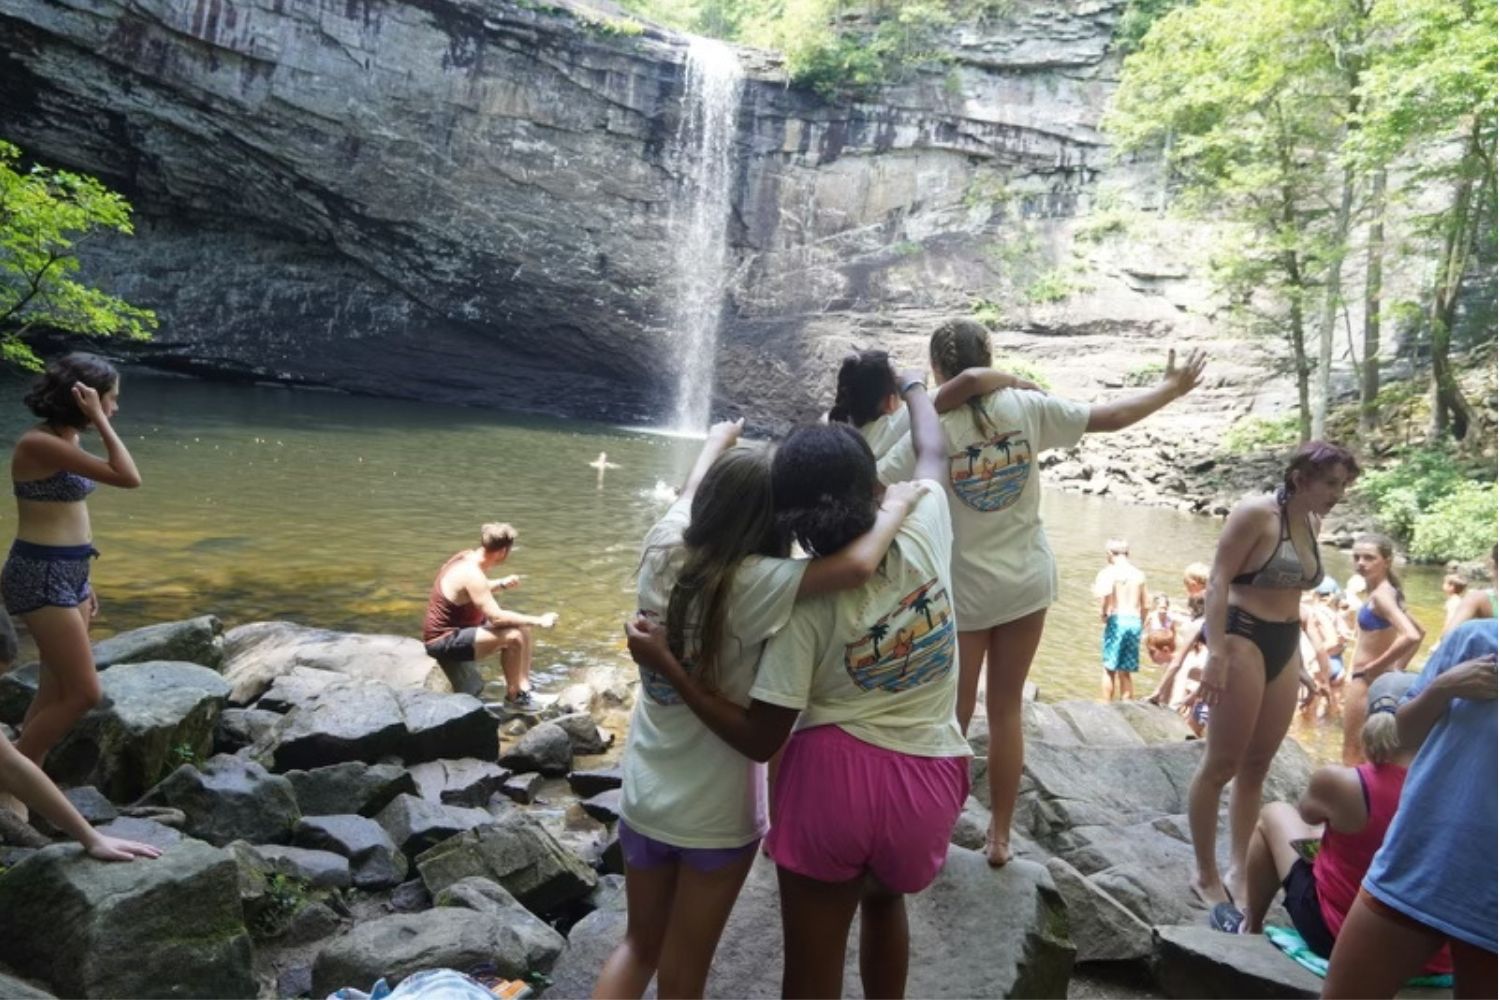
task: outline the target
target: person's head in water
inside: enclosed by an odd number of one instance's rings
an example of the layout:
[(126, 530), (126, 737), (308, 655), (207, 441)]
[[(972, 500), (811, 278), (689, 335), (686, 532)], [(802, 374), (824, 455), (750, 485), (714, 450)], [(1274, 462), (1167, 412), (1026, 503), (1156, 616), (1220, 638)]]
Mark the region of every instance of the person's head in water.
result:
[[(970, 367), (992, 367), (992, 352), (989, 332), (981, 323), (967, 319), (954, 319), (946, 322), (937, 328), (931, 336), (929, 344), (930, 365), (938, 382), (946, 382)], [(972, 397), (967, 400), (976, 429), (981, 435), (992, 436), (996, 431), (985, 410), (983, 397)]]
[(773, 465), (772, 491), (777, 523), (814, 556), (829, 555), (872, 528), (876, 519), (881, 490), (876, 474), (876, 462), (870, 447), (859, 433), (846, 424), (809, 425), (795, 429), (778, 448)]
[(835, 401), (828, 415), (829, 421), (850, 424), (860, 428), (883, 415), (893, 412), (901, 405), (895, 374), (891, 367), (888, 352), (871, 349), (847, 355), (841, 363), (837, 378)]
[(1380, 533), (1367, 533), (1357, 536), (1351, 554), (1356, 572), (1366, 584), (1368, 593), (1372, 594), (1381, 582), (1388, 581), (1400, 594), (1401, 584), (1394, 571), (1395, 547), (1390, 538)]
[(1360, 467), (1353, 454), (1340, 446), (1322, 441), (1310, 441), (1300, 446), (1290, 460), (1284, 472), (1282, 485), (1277, 489), (1277, 500), (1284, 505), (1295, 505), (1303, 512), (1324, 516), (1342, 499), (1346, 490), (1359, 475)]
[(772, 450), (765, 445), (740, 443), (719, 456), (704, 477), (692, 499), (690, 521), (683, 535), (686, 557), (668, 601), (666, 626), (669, 645), (678, 658), (693, 663), (696, 677), (712, 690), (718, 687), (718, 668), (725, 641), (731, 592), (735, 571), (741, 560), (750, 555), (786, 557), (791, 549), (787, 534), (777, 526), (772, 504)]
[(508, 523), (491, 522), (482, 525), (480, 535), (481, 561), (486, 569), (504, 562), (513, 549), (517, 535), (515, 529)]
[(83, 430), (90, 426), (91, 421), (83, 412), (74, 396), (73, 387), (80, 383), (98, 392), (105, 415), (110, 418), (117, 412), (120, 380), (118, 371), (110, 362), (90, 353), (74, 352), (50, 362), (23, 399), (24, 403), (38, 418), (55, 427)]

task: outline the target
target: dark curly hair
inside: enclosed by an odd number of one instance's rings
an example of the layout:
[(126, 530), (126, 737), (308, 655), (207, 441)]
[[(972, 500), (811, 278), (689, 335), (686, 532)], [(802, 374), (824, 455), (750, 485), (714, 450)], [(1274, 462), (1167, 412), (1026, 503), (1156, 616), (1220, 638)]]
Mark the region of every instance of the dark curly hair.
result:
[(878, 481), (874, 454), (859, 432), (847, 424), (832, 424), (797, 427), (778, 448), (772, 466), (772, 493), (777, 523), (814, 556), (829, 555), (872, 528), (876, 518)]
[(1351, 480), (1360, 474), (1360, 465), (1352, 453), (1339, 445), (1319, 440), (1312, 440), (1303, 444), (1294, 452), (1284, 472), (1283, 481), (1276, 491), (1278, 501), (1283, 504), (1296, 490), (1296, 475), (1311, 476), (1326, 472), (1341, 465)]
[(850, 354), (843, 359), (838, 373), (835, 400), (828, 417), (831, 422), (846, 423), (859, 428), (874, 420), (882, 414), (886, 400), (898, 391), (895, 375), (890, 366), (888, 353), (882, 350), (872, 349)]
[(72, 394), (74, 384), (81, 383), (94, 389), (102, 396), (119, 386), (119, 373), (112, 364), (93, 354), (81, 352), (74, 352), (52, 361), (38, 378), (24, 398), (25, 405), (40, 419), (55, 426), (84, 429), (91, 423), (79, 407)]

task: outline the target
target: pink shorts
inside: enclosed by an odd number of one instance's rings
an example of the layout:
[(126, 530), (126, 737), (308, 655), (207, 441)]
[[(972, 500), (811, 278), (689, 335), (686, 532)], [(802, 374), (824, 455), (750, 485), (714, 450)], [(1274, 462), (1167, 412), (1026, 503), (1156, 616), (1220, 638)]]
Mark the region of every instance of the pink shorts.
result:
[(915, 893), (933, 882), (945, 861), (950, 837), (969, 790), (968, 758), (915, 756), (877, 747), (852, 736), (833, 724), (800, 731), (788, 742), (778, 770), (774, 793), (774, 822), (766, 841), (767, 852), (779, 866), (801, 875), (824, 882), (845, 882), (868, 872), (894, 893)]

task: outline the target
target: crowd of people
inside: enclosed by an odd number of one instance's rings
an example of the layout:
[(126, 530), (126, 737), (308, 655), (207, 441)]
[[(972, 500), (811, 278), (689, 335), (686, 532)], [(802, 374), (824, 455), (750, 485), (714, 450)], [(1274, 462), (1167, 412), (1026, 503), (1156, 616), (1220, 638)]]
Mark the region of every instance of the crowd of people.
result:
[[(797, 428), (775, 446), (740, 441), (741, 422), (715, 424), (678, 498), (646, 537), (626, 642), (642, 676), (624, 760), (619, 836), (626, 870), (627, 928), (596, 981), (596, 996), (641, 996), (654, 977), (659, 996), (702, 996), (722, 930), (759, 848), (776, 864), (782, 906), (786, 996), (840, 995), (848, 933), (860, 914), (859, 968), (866, 996), (902, 996), (909, 960), (905, 899), (937, 878), (969, 789), (969, 728), (984, 678), (991, 822), (984, 854), (997, 868), (1011, 861), (1010, 831), (1023, 767), (1022, 691), (1058, 589), (1058, 571), (1041, 521), (1038, 453), (1132, 425), (1194, 390), (1205, 371), (1202, 353), (1169, 358), (1158, 385), (1099, 405), (1068, 401), (993, 367), (988, 331), (961, 319), (943, 324), (931, 336), (932, 397), (922, 371), (897, 371), (882, 350), (861, 351), (843, 361), (828, 421)], [(1274, 493), (1246, 497), (1228, 514), (1211, 564), (1187, 567), (1185, 616), (1130, 562), (1128, 542), (1112, 539), (1094, 588), (1102, 625), (1103, 696), (1132, 699), (1142, 652), (1164, 672), (1150, 699), (1180, 710), (1206, 744), (1187, 803), (1197, 870), (1183, 875), (1222, 931), (1258, 933), (1279, 886), (1307, 947), (1329, 959), (1325, 996), (1391, 996), (1411, 974), (1452, 969), (1460, 996), (1495, 994), (1495, 632), (1493, 592), (1452, 584), (1444, 639), (1416, 681), (1403, 672), (1424, 636), (1405, 606), (1389, 540), (1362, 535), (1352, 552), (1364, 598), (1357, 608), (1326, 577), (1318, 546), (1319, 525), (1360, 472), (1353, 454), (1331, 443), (1312, 442), (1297, 449)], [(100, 696), (87, 630), (98, 605), (88, 582), (93, 550), (86, 499), (98, 483), (134, 489), (142, 479), (110, 421), (119, 403), (119, 373), (98, 358), (73, 354), (52, 363), (26, 401), (40, 422), (18, 440), (11, 464), (19, 518), (0, 593), (37, 642), (40, 685), (14, 745), (0, 739), (0, 787), (17, 813), (31, 806), (107, 861), (155, 856), (154, 848), (96, 834), (36, 766)], [(521, 584), (518, 576), (490, 577), (514, 549), (516, 529), (496, 522), (443, 564), (432, 584), (421, 638), (443, 664), (498, 657), (509, 707), (534, 708), (529, 679), (535, 629), (553, 627), (558, 615), (507, 612), (494, 596)], [(1320, 702), (1345, 725), (1344, 766), (1319, 769), (1297, 806), (1263, 803), (1263, 782), (1300, 702), (1316, 711)], [(1230, 782), (1228, 871), (1217, 864), (1218, 804)], [(85, 451), (80, 435), (97, 431), (107, 457)]]

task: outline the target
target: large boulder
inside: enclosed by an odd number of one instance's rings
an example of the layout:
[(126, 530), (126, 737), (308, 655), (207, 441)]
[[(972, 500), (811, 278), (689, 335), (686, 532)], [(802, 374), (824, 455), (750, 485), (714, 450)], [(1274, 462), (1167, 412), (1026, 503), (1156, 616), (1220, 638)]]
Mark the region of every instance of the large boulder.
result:
[(446, 694), (427, 691), (398, 690), (397, 697), (403, 716), (406, 735), (398, 752), (404, 761), (412, 763), (448, 758), (472, 758), (494, 762), (499, 756), (499, 724), (480, 700), (468, 694)]
[(10, 726), (18, 726), (22, 721), (38, 689), (40, 669), (39, 663), (33, 662), (12, 669), (0, 675), (0, 722)]
[(623, 784), (623, 773), (618, 764), (607, 768), (569, 772), (567, 778), (569, 785), (573, 792), (581, 798), (587, 798), (604, 791), (621, 788)]
[(444, 805), (403, 793), (390, 802), (376, 817), (378, 823), (407, 858), (415, 858), (423, 852), (462, 833), (492, 822), (493, 817), (485, 810)]
[(168, 806), (182, 811), (185, 816), (185, 833), (219, 846), (241, 839), (257, 843), (281, 842), (288, 839), (300, 813), (293, 786), (285, 776), (271, 774), (256, 762), (229, 755), (218, 755), (198, 767), (188, 764), (182, 765), (142, 798), (141, 804)]
[(260, 696), (276, 678), (298, 666), (327, 671), (350, 677), (375, 680), (397, 688), (424, 688), (436, 691), (452, 690), (438, 663), (427, 656), (419, 640), (410, 637), (348, 633), (308, 627), (281, 620), (247, 624), (231, 630), (224, 636), (223, 673), (233, 686), (230, 702), (238, 706), (248, 704)]
[(93, 653), (96, 667), (101, 670), (120, 664), (158, 660), (194, 663), (217, 670), (223, 661), (224, 640), (222, 624), (216, 616), (205, 615), (182, 621), (162, 623), (120, 633), (94, 644)]
[[(1065, 907), (1044, 867), (1018, 858), (1002, 869), (991, 869), (980, 854), (952, 846), (944, 869), (931, 887), (906, 899), (912, 956), (906, 994), (918, 997), (1066, 997), (1073, 961)], [(780, 997), (783, 957), (775, 865), (758, 856), (722, 937), (708, 984), (707, 995), (758, 998)], [(569, 946), (553, 972), (558, 996), (588, 996), (600, 965), (622, 937), (625, 924), (624, 899), (616, 896), (575, 925), (569, 935)], [(844, 993), (859, 988), (857, 916), (846, 951)]]
[(1323, 981), (1281, 952), (1262, 935), (1227, 935), (1202, 925), (1157, 927), (1152, 970), (1159, 988), (1169, 997), (1196, 998), (1268, 998), (1316, 998), (1322, 994)]
[(551, 722), (568, 734), (574, 755), (590, 755), (604, 753), (613, 743), (613, 735), (605, 732), (599, 727), (592, 715), (586, 712), (578, 712), (558, 716)]
[(63, 997), (250, 997), (259, 991), (252, 970), (251, 939), (245, 928), (234, 860), (228, 853), (198, 841), (186, 840), (167, 849), (160, 859), (123, 864), (104, 863), (88, 858), (77, 845), (56, 845), (38, 852), (0, 877), (0, 958), (23, 974), (46, 980)]
[(513, 746), (500, 757), (500, 763), (518, 773), (536, 772), (551, 776), (565, 775), (571, 770), (573, 759), (573, 742), (567, 731), (553, 722), (544, 722), (533, 727)]
[(225, 708), (221, 713), (215, 730), (214, 749), (220, 753), (234, 753), (245, 747), (254, 745), (266, 737), (280, 721), (280, 714), (256, 708), (248, 709)]
[(357, 815), (307, 816), (299, 821), (293, 833), (293, 842), (298, 846), (333, 852), (348, 859), (354, 886), (365, 889), (392, 887), (401, 882), (408, 872), (408, 862), (386, 830), (375, 820)]
[(498, 883), (532, 912), (546, 914), (571, 901), (587, 896), (597, 884), (597, 874), (575, 855), (563, 848), (551, 834), (524, 812), (513, 809), (485, 825), (437, 844), (416, 858), (416, 864), (425, 884), (434, 895), (464, 878), (478, 876)]
[(212, 753), (215, 725), (229, 691), (229, 684), (213, 670), (195, 664), (165, 661), (151, 661), (114, 667), (99, 675), (104, 699), (75, 725), (48, 755), (45, 768), (59, 783), (67, 785), (93, 784), (114, 801), (133, 800), (182, 763), (184, 758), (202, 758)]
[(1152, 952), (1152, 928), (1109, 894), (1085, 877), (1077, 869), (1057, 857), (1046, 860), (1046, 867), (1066, 906), (1071, 938), (1077, 949), (1076, 960), (1080, 963), (1099, 961), (1135, 961), (1149, 958)]
[(350, 813), (373, 817), (400, 794), (417, 794), (417, 787), (410, 773), (397, 764), (367, 764), (361, 761), (350, 761), (306, 770), (285, 771), (285, 776), (293, 785), (302, 813), (306, 815), (332, 815)]
[(421, 798), (445, 804), (474, 807), (482, 807), (503, 787), (512, 772), (490, 761), (465, 758), (453, 760), (433, 760), (417, 764), (409, 769)]
[(462, 907), (487, 915), (497, 924), (502, 934), (513, 938), (515, 942), (506, 949), (528, 970), (550, 971), (566, 944), (564, 937), (522, 905), (500, 884), (484, 878), (468, 877), (451, 885), (434, 896), (434, 904), (439, 907)]
[(352, 882), (349, 858), (331, 851), (283, 845), (256, 845), (240, 842), (235, 845), (243, 864), (246, 860), (266, 876), (280, 875), (311, 887), (339, 889), (351, 887)]

